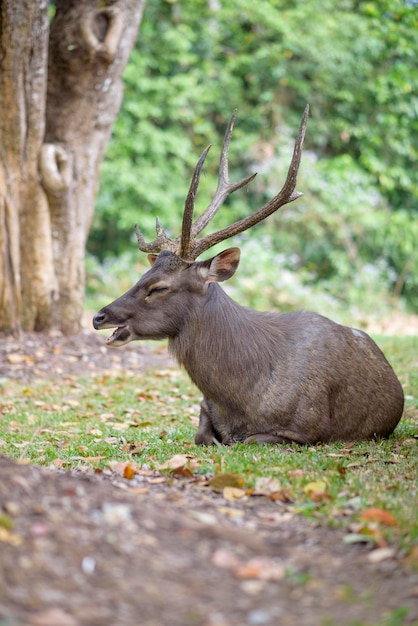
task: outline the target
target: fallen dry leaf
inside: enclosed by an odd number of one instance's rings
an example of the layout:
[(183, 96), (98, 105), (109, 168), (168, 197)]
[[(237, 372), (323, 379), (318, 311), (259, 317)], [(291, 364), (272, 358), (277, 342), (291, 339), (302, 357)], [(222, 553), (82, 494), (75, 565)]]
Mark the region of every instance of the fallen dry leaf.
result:
[(219, 507), (217, 507), (217, 510), (221, 513), (227, 517), (234, 519), (238, 519), (244, 517), (244, 513), (245, 512), (240, 509), (223, 506)]
[(132, 487), (134, 488), (130, 488), (129, 493), (140, 494), (145, 494), (149, 493), (150, 489), (149, 487)]
[(159, 369), (154, 372), (154, 376), (158, 378), (176, 378), (178, 375), (176, 371), (175, 370), (163, 369)]
[(321, 480), (316, 480), (318, 481), (311, 482), (304, 486), (304, 490), (305, 494), (309, 496), (313, 501), (320, 501), (326, 499), (331, 499), (331, 496), (327, 492), (327, 485), (325, 481)]
[(343, 458), (347, 456), (347, 454), (351, 451), (347, 451), (344, 455), (344, 453), (328, 453), (324, 455), (325, 457), (338, 458)]
[(132, 446), (131, 444), (130, 448), (129, 453), (131, 456), (136, 455), (140, 455), (144, 450), (146, 446), (146, 442), (140, 442), (142, 443)]
[(188, 514), (193, 518), (197, 520), (201, 523), (205, 525), (212, 526), (214, 526), (218, 524), (218, 518), (210, 513), (203, 511), (190, 511)]
[(288, 472), (288, 477), (302, 478), (304, 475), (304, 471), (301, 469), (296, 469)]
[(22, 543), (22, 539), (20, 536), (8, 529), (3, 527), (0, 527), (0, 542), (7, 543), (13, 546), (17, 546), (21, 544)]
[(222, 494), (225, 500), (232, 501), (245, 497), (248, 493), (246, 491), (240, 488), (231, 486), (225, 486), (223, 489)]
[(385, 525), (392, 526), (397, 526), (398, 522), (391, 513), (383, 509), (377, 508), (369, 508), (364, 511), (361, 515), (361, 519), (368, 521), (375, 521)]
[(185, 478), (192, 478), (194, 475), (192, 471), (189, 467), (185, 466), (178, 468), (172, 470), (172, 474), (177, 476), (181, 476)]
[[(131, 461), (122, 462), (116, 461), (111, 461), (106, 465), (114, 472), (119, 475), (131, 480), (134, 474), (139, 472), (138, 466)], [(101, 458), (100, 456), (96, 458)]]
[(135, 467), (132, 463), (128, 462), (125, 466), (123, 473), (123, 477), (128, 480), (132, 480), (135, 475), (136, 471)]
[(120, 440), (118, 439), (120, 438), (113, 436), (109, 437), (105, 437), (102, 441), (109, 444), (116, 443)]
[[(106, 456), (74, 456), (70, 457), (71, 461), (77, 460), (82, 461), (88, 463), (92, 463), (97, 462), (101, 460), (103, 460), (107, 458)], [(109, 465), (110, 465), (114, 462), (110, 462)], [(85, 450), (80, 450), (83, 451)]]
[(257, 513), (258, 517), (264, 521), (268, 522), (277, 523), (288, 523), (294, 518), (294, 514), (290, 512), (274, 511), (269, 511), (265, 512), (261, 511)]
[(372, 563), (378, 563), (384, 560), (386, 560), (394, 557), (396, 553), (395, 549), (387, 547), (381, 547), (383, 548), (378, 548), (369, 553), (368, 557), (368, 561)]
[(155, 474), (154, 470), (147, 470), (139, 469), (137, 473), (142, 476), (149, 477), (155, 476), (153, 475)]
[(291, 498), (289, 493), (285, 490), (280, 490), (282, 491), (275, 492), (270, 495), (269, 498), (274, 501), (280, 502), (284, 504), (290, 504), (294, 501)]
[(273, 493), (277, 492), (281, 490), (281, 485), (279, 481), (275, 478), (263, 477), (259, 477), (256, 481), (253, 493), (252, 495), (270, 496)]
[(235, 577), (240, 579), (247, 580), (253, 579), (267, 581), (276, 581), (281, 580), (285, 577), (286, 569), (286, 565), (277, 561), (266, 557), (255, 557), (247, 561), (241, 559), (231, 551), (224, 548), (217, 549), (212, 557), (212, 563), (217, 567), (232, 571)]
[(15, 364), (23, 364), (21, 363), (31, 364), (33, 363), (33, 359), (31, 356), (22, 354), (10, 354), (6, 356), (8, 363)]
[(210, 479), (208, 484), (214, 491), (219, 492), (223, 492), (225, 487), (229, 487), (242, 488), (244, 482), (242, 477), (234, 473), (223, 473), (221, 474), (217, 474)]
[(117, 431), (124, 431), (130, 428), (132, 424), (127, 422), (120, 423), (118, 422), (113, 422), (109, 421), (108, 423), (107, 421), (107, 426)]
[(86, 431), (86, 434), (88, 434), (100, 437), (101, 435), (102, 437), (102, 431), (99, 429), (95, 428), (91, 428)]
[(310, 493), (315, 492), (325, 492), (327, 487), (325, 481), (321, 480), (316, 480), (318, 481), (311, 482), (304, 486), (304, 492), (309, 495)]
[(58, 468), (63, 468), (67, 463), (68, 462), (62, 459), (57, 458), (52, 461), (53, 465)]
[(184, 454), (177, 454), (162, 464), (157, 467), (158, 470), (178, 470), (184, 467), (190, 463), (193, 458), (192, 456)]
[(115, 414), (111, 412), (107, 412), (109, 413), (104, 413), (100, 414), (100, 421), (104, 422), (108, 422), (107, 421), (115, 418)]
[(147, 482), (150, 484), (156, 485), (154, 484), (161, 484), (166, 483), (168, 479), (167, 478), (166, 476), (157, 476), (157, 477), (148, 479), (150, 480)]
[[(366, 524), (359, 522), (352, 522), (348, 527), (353, 535), (354, 536), (348, 535), (344, 538), (345, 543), (368, 542), (372, 542), (379, 547), (386, 547), (387, 543), (379, 527), (377, 522), (370, 522)], [(356, 542), (355, 537), (359, 537)]]
[(375, 538), (370, 535), (365, 535), (361, 533), (357, 533), (353, 532), (353, 533), (346, 534), (343, 540), (344, 544), (366, 543), (375, 543)]
[(236, 566), (233, 570), (234, 575), (238, 578), (243, 579), (256, 579), (268, 581), (274, 580), (276, 581), (281, 580), (285, 577), (286, 567), (283, 563), (279, 563), (266, 557), (255, 557), (247, 562)]

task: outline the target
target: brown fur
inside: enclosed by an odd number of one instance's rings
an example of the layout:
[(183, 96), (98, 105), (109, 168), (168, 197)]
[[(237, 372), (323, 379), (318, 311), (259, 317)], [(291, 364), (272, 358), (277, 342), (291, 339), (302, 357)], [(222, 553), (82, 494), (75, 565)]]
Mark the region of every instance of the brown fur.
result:
[(301, 312), (286, 314), (255, 311), (241, 306), (228, 297), (217, 283), (231, 277), (239, 263), (239, 250), (232, 247), (208, 261), (189, 263), (180, 260), (174, 253), (165, 251), (150, 258), (153, 266), (132, 289), (96, 314), (93, 323), (96, 328), (120, 327), (108, 342), (118, 346), (136, 339), (160, 339), (168, 337), (170, 350), (203, 394), (199, 428), (195, 441), (200, 444), (245, 442), (272, 443), (295, 442), (303, 444), (341, 440), (345, 441), (386, 437), (394, 430), (402, 415), (404, 398), (402, 388), (386, 358), (370, 337), (364, 332), (339, 325), (316, 313)]

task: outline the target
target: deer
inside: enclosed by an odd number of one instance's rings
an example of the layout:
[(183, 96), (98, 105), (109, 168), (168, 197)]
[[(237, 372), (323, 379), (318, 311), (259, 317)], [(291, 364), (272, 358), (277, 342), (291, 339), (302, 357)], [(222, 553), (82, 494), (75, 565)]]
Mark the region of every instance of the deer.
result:
[(404, 403), (403, 389), (386, 357), (370, 336), (361, 330), (341, 325), (317, 313), (302, 310), (288, 313), (258, 311), (242, 306), (229, 297), (219, 284), (233, 276), (240, 262), (240, 248), (227, 248), (212, 258), (198, 261), (200, 255), (214, 246), (252, 227), (303, 194), (295, 190), (309, 111), (309, 104), (304, 111), (284, 185), (277, 195), (253, 213), (215, 232), (198, 237), (231, 193), (243, 188), (254, 178), (255, 173), (235, 183), (230, 183), (228, 153), (236, 111), (227, 125), (220, 156), (217, 188), (210, 203), (201, 215), (193, 222), (194, 207), (201, 171), (210, 147), (204, 150), (194, 170), (184, 207), (181, 235), (170, 239), (157, 217), (155, 240), (147, 243), (136, 224), (135, 231), (140, 251), (147, 253), (151, 267), (132, 288), (94, 315), (94, 329), (115, 329), (106, 342), (107, 346), (119, 347), (135, 340), (168, 340), (169, 351), (203, 394), (195, 443), (203, 445), (245, 443), (299, 445), (379, 439), (389, 437), (402, 417)]

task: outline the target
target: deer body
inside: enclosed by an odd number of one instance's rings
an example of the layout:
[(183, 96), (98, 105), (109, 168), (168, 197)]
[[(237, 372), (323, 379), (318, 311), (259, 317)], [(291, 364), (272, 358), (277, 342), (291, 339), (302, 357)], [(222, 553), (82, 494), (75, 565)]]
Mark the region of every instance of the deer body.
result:
[(241, 306), (231, 299), (216, 282), (231, 277), (238, 265), (239, 250), (232, 247), (208, 261), (189, 264), (181, 262), (170, 252), (162, 252), (157, 258), (151, 257), (153, 266), (131, 290), (96, 315), (95, 325), (102, 328), (118, 326), (108, 343), (118, 346), (135, 339), (160, 339), (168, 336), (170, 350), (203, 394), (199, 428), (195, 440), (198, 444), (247, 442), (280, 443), (293, 441), (301, 444), (341, 440), (345, 441), (389, 436), (401, 417), (403, 408), (403, 390), (391, 367), (378, 347), (368, 335), (361, 331), (339, 325), (320, 315), (303, 311), (287, 314), (255, 311)]
[(301, 194), (294, 191), (308, 114), (308, 106), (305, 111), (286, 181), (281, 191), (255, 213), (216, 233), (197, 238), (229, 194), (248, 183), (253, 176), (232, 185), (229, 181), (227, 155), (234, 117), (228, 125), (221, 154), (218, 188), (212, 201), (203, 214), (193, 223), (193, 207), (200, 174), (207, 151), (203, 153), (196, 167), (185, 206), (181, 238), (169, 239), (157, 219), (157, 239), (148, 245), (136, 227), (139, 248), (148, 254), (152, 267), (130, 290), (95, 315), (92, 323), (96, 329), (117, 328), (107, 340), (108, 345), (120, 346), (133, 340), (168, 338), (170, 350), (203, 394), (198, 431), (194, 441), (199, 444), (222, 443), (310, 443), (367, 439), (389, 436), (401, 418), (404, 399), (402, 387), (382, 352), (369, 336), (362, 331), (339, 325), (316, 313), (300, 312), (285, 314), (255, 311), (241, 306), (232, 300), (217, 283), (227, 280), (234, 274), (239, 264), (240, 252), (238, 248), (230, 248), (206, 261), (196, 261), (198, 256), (213, 245), (249, 228)]
[[(170, 341), (170, 349), (204, 395), (196, 443), (209, 444), (215, 439), (226, 444), (242, 441), (315, 443), (324, 441), (369, 439), (378, 436), (387, 437), (398, 423), (403, 411), (403, 392), (394, 372), (375, 343), (363, 332), (341, 326), (317, 314), (304, 312), (293, 314), (265, 314), (245, 309), (232, 302), (220, 288), (212, 288), (210, 296), (210, 305), (202, 307), (199, 325), (189, 325), (175, 338)], [(212, 340), (220, 322), (223, 329), (221, 342)], [(184, 345), (193, 345), (193, 353), (184, 349)]]
[[(199, 326), (191, 325), (170, 342), (170, 348), (204, 395), (196, 443), (209, 444), (215, 439), (227, 445), (238, 441), (276, 443), (291, 441), (304, 444), (340, 440), (346, 441), (388, 436), (398, 423), (403, 411), (403, 391), (391, 367), (375, 343), (363, 332), (341, 326), (317, 314), (305, 312), (286, 314), (262, 313), (245, 309), (232, 302), (220, 288), (212, 289), (208, 297), (211, 301), (208, 307), (202, 307)], [(222, 342), (212, 340), (218, 324), (222, 324)], [(193, 345), (193, 353), (183, 349), (183, 345)]]

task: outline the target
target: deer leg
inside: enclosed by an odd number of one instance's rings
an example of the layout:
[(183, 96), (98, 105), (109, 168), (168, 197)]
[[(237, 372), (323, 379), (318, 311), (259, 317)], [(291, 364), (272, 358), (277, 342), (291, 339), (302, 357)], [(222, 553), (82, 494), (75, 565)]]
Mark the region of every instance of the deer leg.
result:
[(277, 431), (273, 433), (262, 433), (249, 436), (244, 441), (245, 444), (250, 444), (254, 443), (261, 444), (282, 444), (297, 443), (303, 445), (309, 444), (309, 439), (302, 434), (289, 430), (284, 430), (282, 431)]
[(215, 443), (215, 441), (221, 441), (222, 439), (214, 427), (212, 422), (210, 402), (204, 397), (201, 403), (198, 431), (195, 436), (195, 444), (200, 445), (211, 445)]

